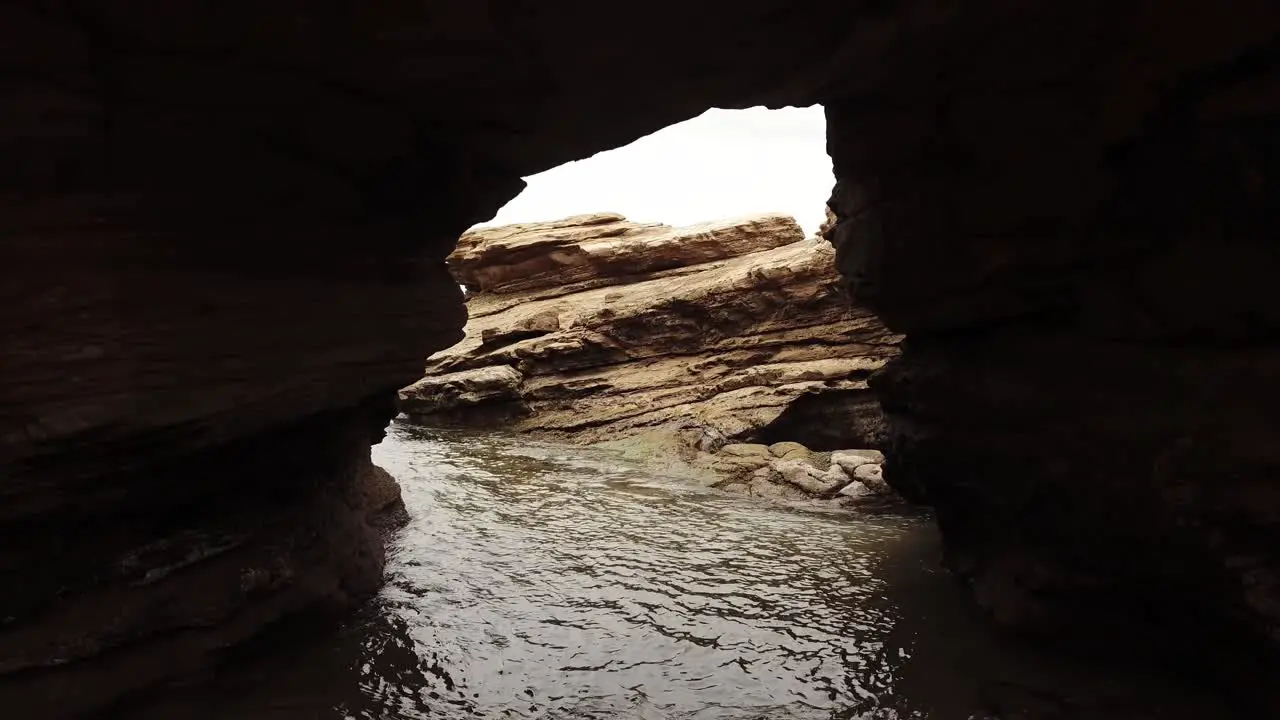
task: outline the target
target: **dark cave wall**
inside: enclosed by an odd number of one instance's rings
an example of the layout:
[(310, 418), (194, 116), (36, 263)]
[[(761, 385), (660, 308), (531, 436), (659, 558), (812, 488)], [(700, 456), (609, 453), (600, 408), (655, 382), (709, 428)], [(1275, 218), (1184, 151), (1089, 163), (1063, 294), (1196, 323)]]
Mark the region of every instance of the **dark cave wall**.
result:
[[(1269, 0), (897, 2), (650, 2), (633, 9), (562, 2), (390, 2), (341, 8), (308, 3), (89, 2), (5, 4), (0, 14), (0, 432), (0, 572), (22, 607), (0, 624), (0, 697), (29, 699), (73, 676), (85, 691), (52, 696), (39, 714), (59, 715), (191, 670), (213, 645), (230, 645), (286, 611), (360, 597), (375, 586), (381, 551), (365, 497), (367, 454), (396, 389), (417, 378), (424, 357), (456, 340), (464, 319), (460, 296), (441, 263), (459, 233), (519, 192), (522, 176), (625, 142), (714, 106), (826, 104), (841, 268), (857, 297), (908, 337), (902, 359), (876, 380), (888, 413), (892, 481), (936, 504), (952, 564), (999, 621), (1031, 630), (1158, 626), (1202, 618), (1271, 663), (1277, 646), (1276, 381), (1271, 356), (1280, 309), (1267, 281), (1275, 275), (1278, 7)], [(136, 548), (224, 522), (246, 530), (242, 548), (134, 587), (113, 572)], [(327, 578), (299, 584), (276, 609), (231, 616), (180, 602), (196, 592), (256, 607), (240, 595), (240, 576), (283, 537), (296, 537), (284, 565)], [(97, 607), (169, 606), (169, 625), (122, 611), (120, 626), (76, 625), (77, 607), (92, 600)], [(267, 531), (260, 494), (278, 493), (296, 507), (291, 521)], [(208, 641), (165, 645), (170, 627), (199, 623)], [(346, 546), (367, 548), (365, 560), (343, 560)], [(137, 659), (164, 645), (164, 663)]]
[(951, 566), (999, 623), (1023, 632), (1096, 649), (1125, 638), (1171, 660), (1194, 657), (1234, 691), (1274, 708), (1277, 700), (1263, 679), (1276, 667), (1280, 622), (1280, 522), (1279, 378), (1275, 349), (1280, 303), (1266, 291), (1280, 266), (1280, 47), (1274, 38), (1274, 12), (1235, 6), (1215, 22), (1209, 9), (1183, 4), (1129, 17), (1147, 32), (1120, 43), (1123, 26), (1069, 13), (1024, 33), (1020, 43), (987, 47), (969, 66), (1018, 70), (999, 91), (974, 83), (938, 88), (939, 77), (923, 78), (930, 92), (900, 86), (871, 102), (862, 98), (828, 104), (830, 147), (839, 181), (833, 197), (840, 268), (854, 296), (907, 336), (902, 356), (872, 381), (889, 417), (887, 478), (903, 492), (935, 506)]
[[(107, 487), (75, 488), (75, 501), (6, 521), (0, 531), (0, 584), (6, 589), (0, 599), (0, 703), (12, 717), (41, 718), (87, 714), (141, 689), (209, 672), (228, 649), (292, 614), (337, 612), (374, 593), (383, 583), (384, 535), (404, 516), (398, 485), (369, 461), (369, 445), (380, 440), (389, 406), (375, 402), (324, 411), (283, 429), (116, 472)], [(39, 467), (46, 478), (62, 468)]]

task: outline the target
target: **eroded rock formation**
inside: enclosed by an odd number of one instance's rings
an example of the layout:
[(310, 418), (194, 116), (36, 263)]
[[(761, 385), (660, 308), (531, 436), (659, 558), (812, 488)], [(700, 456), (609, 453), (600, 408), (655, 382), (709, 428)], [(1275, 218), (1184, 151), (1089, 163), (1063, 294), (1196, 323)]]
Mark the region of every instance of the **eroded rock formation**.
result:
[[(1280, 325), (1280, 301), (1265, 294), (1280, 266), (1280, 249), (1271, 240), (1280, 228), (1280, 49), (1275, 40), (1280, 8), (1233, 4), (1233, 19), (1219, 25), (1189, 2), (1126, 16), (1158, 31), (1119, 47), (1109, 44), (1125, 24), (1052, 11), (1059, 24), (1029, 31), (1022, 41), (1039, 47), (1018, 59), (986, 42), (965, 67), (1008, 84), (993, 102), (989, 85), (958, 87), (945, 100), (920, 96), (933, 80), (899, 86), (875, 104), (855, 99), (828, 104), (829, 146), (839, 180), (832, 199), (840, 269), (854, 296), (907, 336), (902, 356), (872, 381), (891, 419), (885, 476), (898, 490), (933, 504), (946, 542), (947, 562), (998, 622), (1022, 633), (1112, 653), (1123, 643), (1229, 686), (1231, 691), (1280, 712), (1280, 698), (1265, 679), (1280, 659), (1280, 449), (1272, 439), (1280, 429), (1280, 359), (1273, 347)], [(1273, 28), (1269, 40), (1246, 41), (1245, 22)]]
[[(419, 423), (507, 428), (578, 442), (637, 440), (623, 445), (713, 485), (769, 497), (834, 499), (849, 505), (864, 497), (879, 501), (888, 493), (871, 491), (824, 455), (808, 451), (878, 447), (886, 434), (882, 414), (866, 379), (896, 353), (900, 337), (886, 330), (868, 311), (855, 307), (838, 288), (833, 249), (825, 240), (808, 239), (792, 217), (774, 215), (716, 222), (682, 228), (631, 223), (616, 214), (595, 214), (548, 222), (473, 230), (464, 235), (448, 261), (456, 279), (471, 288), (466, 340), (429, 358), (424, 379), (400, 391), (400, 409)], [(780, 457), (758, 441), (793, 447), (804, 440), (803, 457)], [(730, 452), (745, 447), (759, 448), (757, 453)]]
[[(814, 425), (812, 446), (828, 450), (879, 444), (884, 426), (866, 379), (896, 353), (898, 338), (839, 291), (831, 245), (808, 239), (790, 216), (765, 216), (679, 228), (631, 223), (616, 215), (600, 214), (544, 223), (474, 230), (464, 235), (449, 262), (456, 278), (472, 290), (465, 340), (427, 360), (425, 380), (400, 392), (402, 410), (420, 421), (505, 426), (587, 443), (658, 430), (696, 429), (725, 441), (753, 441)], [(812, 422), (823, 405), (829, 414), (842, 413), (844, 422)]]
[[(369, 461), (368, 446), (380, 438), (387, 408), (381, 403), (320, 413), (286, 430), (230, 443), (217, 449), (121, 471), (117, 485), (81, 488), (71, 497), (48, 497), (39, 511), (10, 520), (4, 528), (0, 604), (0, 702), (14, 717), (39, 718), (86, 712), (174, 677), (209, 672), (229, 648), (293, 613), (337, 611), (375, 591), (382, 583), (384, 533), (405, 513), (395, 479)], [(126, 469), (130, 458), (111, 459)]]
[[(888, 478), (936, 504), (953, 563), (999, 620), (1066, 640), (1143, 636), (1254, 702), (1265, 702), (1280, 646), (1278, 380), (1273, 353), (1280, 311), (1272, 286), (1277, 269), (1278, 5), (1272, 0), (1096, 0), (852, 3), (841, 0), (608, 3), (470, 3), (258, 4), (89, 2), (5, 4), (0, 10), (0, 273), (0, 533), (0, 568), (7, 606), (0, 618), (0, 705), (12, 714), (37, 686), (99, 666), (98, 682), (50, 699), (42, 715), (90, 707), (154, 679), (186, 673), (206, 645), (172, 645), (164, 663), (138, 659), (185, 624), (226, 645), (262, 624), (188, 604), (197, 596), (234, 597), (255, 553), (216, 555), (237, 568), (195, 582), (200, 562), (127, 592), (166, 612), (137, 625), (78, 624), (78, 606), (139, 619), (109, 573), (137, 548), (216, 524), (253, 528), (247, 547), (270, 543), (266, 524), (249, 522), (261, 493), (318, 509), (285, 525), (341, 537), (366, 511), (325, 497), (353, 497), (361, 458), (395, 391), (419, 376), (421, 358), (456, 341), (463, 322), (461, 296), (441, 265), (458, 235), (519, 192), (521, 177), (638, 137), (709, 107), (825, 103), (838, 186), (833, 197), (840, 268), (858, 297), (908, 338), (903, 356), (878, 384), (893, 422)], [(291, 564), (337, 577), (372, 577), (326, 550)], [(130, 568), (142, 578), (173, 563), (159, 556)], [(347, 441), (324, 446), (334, 427), (352, 428)]]

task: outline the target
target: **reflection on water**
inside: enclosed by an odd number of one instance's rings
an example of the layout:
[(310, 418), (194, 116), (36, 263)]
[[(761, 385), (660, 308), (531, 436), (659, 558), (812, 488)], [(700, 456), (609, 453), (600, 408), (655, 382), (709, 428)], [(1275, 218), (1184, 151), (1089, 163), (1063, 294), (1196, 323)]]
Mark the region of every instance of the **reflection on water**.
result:
[(412, 519), (393, 547), (386, 590), (338, 632), (284, 634), (216, 680), (213, 698), (180, 698), (137, 717), (386, 718), (798, 718), (864, 718), (1112, 717), (1105, 713), (1061, 713), (1056, 695), (1046, 701), (1022, 659), (1002, 663), (1002, 647), (974, 630), (981, 625), (954, 612), (962, 606), (936, 567), (936, 536), (926, 518), (874, 517), (780, 508), (649, 474), (603, 451), (538, 444), (513, 436), (428, 430), (395, 424), (373, 457), (401, 481)]
[[(374, 458), (404, 482), (406, 501), (415, 516), (395, 549), (392, 580), (382, 599), (384, 612), (402, 624), (419, 657), (446, 659), (447, 672), (423, 675), (428, 687), (462, 712), (519, 717), (830, 717), (830, 709), (867, 704), (888, 681), (882, 643), (896, 616), (875, 569), (884, 548), (923, 521), (880, 518), (855, 524), (842, 515), (791, 512), (645, 474), (606, 453), (535, 444), (495, 435), (457, 436), (397, 426)], [(356, 717), (382, 717), (391, 706), (404, 717), (419, 717), (395, 680), (373, 671), (366, 679), (366, 706), (348, 708)]]
[[(830, 708), (865, 702), (886, 679), (881, 643), (895, 616), (875, 571), (882, 548), (920, 521), (880, 519), (852, 524), (843, 516), (795, 513), (645, 475), (607, 455), (547, 446), (513, 445), (508, 437), (473, 437), (464, 442), (431, 441), (432, 433), (402, 429), (376, 452), (377, 460), (399, 477), (431, 479), (406, 483), (407, 500), (416, 517), (396, 551), (395, 577), (384, 599), (410, 623), (410, 635), (423, 649), (450, 660), (453, 681), (474, 707), (515, 716), (611, 717), (624, 710), (635, 716), (760, 717), (828, 717)], [(371, 695), (382, 696), (395, 690), (378, 685)]]

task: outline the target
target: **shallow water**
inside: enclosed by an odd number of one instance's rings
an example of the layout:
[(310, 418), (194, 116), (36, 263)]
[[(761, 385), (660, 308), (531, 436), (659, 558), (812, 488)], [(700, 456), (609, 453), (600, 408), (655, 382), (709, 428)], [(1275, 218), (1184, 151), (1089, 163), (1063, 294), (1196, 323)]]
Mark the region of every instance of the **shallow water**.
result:
[[(791, 511), (652, 475), (605, 452), (533, 444), (507, 436), (474, 435), (459, 439), (437, 432), (396, 427), (390, 440), (375, 450), (375, 460), (405, 481), (406, 502), (415, 516), (394, 551), (394, 578), (383, 599), (404, 622), (419, 652), (446, 659), (461, 710), (534, 717), (612, 717), (619, 713), (645, 717), (829, 717), (832, 709), (865, 704), (890, 682), (884, 639), (899, 617), (878, 570), (906, 534), (931, 532), (924, 519), (880, 518), (853, 521), (845, 514)], [(371, 698), (399, 698), (399, 688), (371, 676)]]
[[(812, 508), (783, 507), (699, 487), (679, 478), (660, 477), (607, 451), (534, 443), (520, 436), (433, 430), (394, 423), (373, 458), (400, 480), (412, 519), (393, 543), (388, 584), (381, 596), (338, 631), (283, 633), (199, 695), (159, 704), (137, 717), (390, 718), (612, 718), (663, 719), (850, 718), (1129, 717), (1146, 714), (1152, 695), (1170, 700), (1158, 682), (1148, 694), (1142, 678), (1084, 671), (1024, 656), (991, 636), (938, 565), (937, 535), (927, 516), (861, 516)], [(1216, 716), (1216, 709), (1175, 698), (1169, 702), (1200, 717)]]

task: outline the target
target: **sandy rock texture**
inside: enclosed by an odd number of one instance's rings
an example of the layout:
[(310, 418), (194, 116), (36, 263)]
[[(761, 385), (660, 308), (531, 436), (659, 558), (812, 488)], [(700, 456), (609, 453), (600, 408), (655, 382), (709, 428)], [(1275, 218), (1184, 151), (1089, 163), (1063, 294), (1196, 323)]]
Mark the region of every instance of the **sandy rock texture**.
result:
[[(465, 340), (429, 358), (424, 381), (401, 391), (401, 409), (417, 421), (490, 425), (505, 415), (504, 427), (582, 442), (606, 441), (666, 428), (673, 432), (699, 427), (704, 434), (693, 441), (710, 449), (722, 442), (796, 440), (821, 449), (877, 445), (885, 428), (867, 384), (868, 376), (896, 354), (899, 337), (886, 330), (870, 313), (852, 306), (838, 288), (833, 250), (827, 242), (808, 238), (791, 217), (768, 215), (679, 228), (631, 223), (614, 214), (597, 214), (544, 223), (482, 229), (466, 233), (448, 262), (457, 279), (471, 290)], [(502, 391), (476, 392), (481, 376), (501, 377)]]

